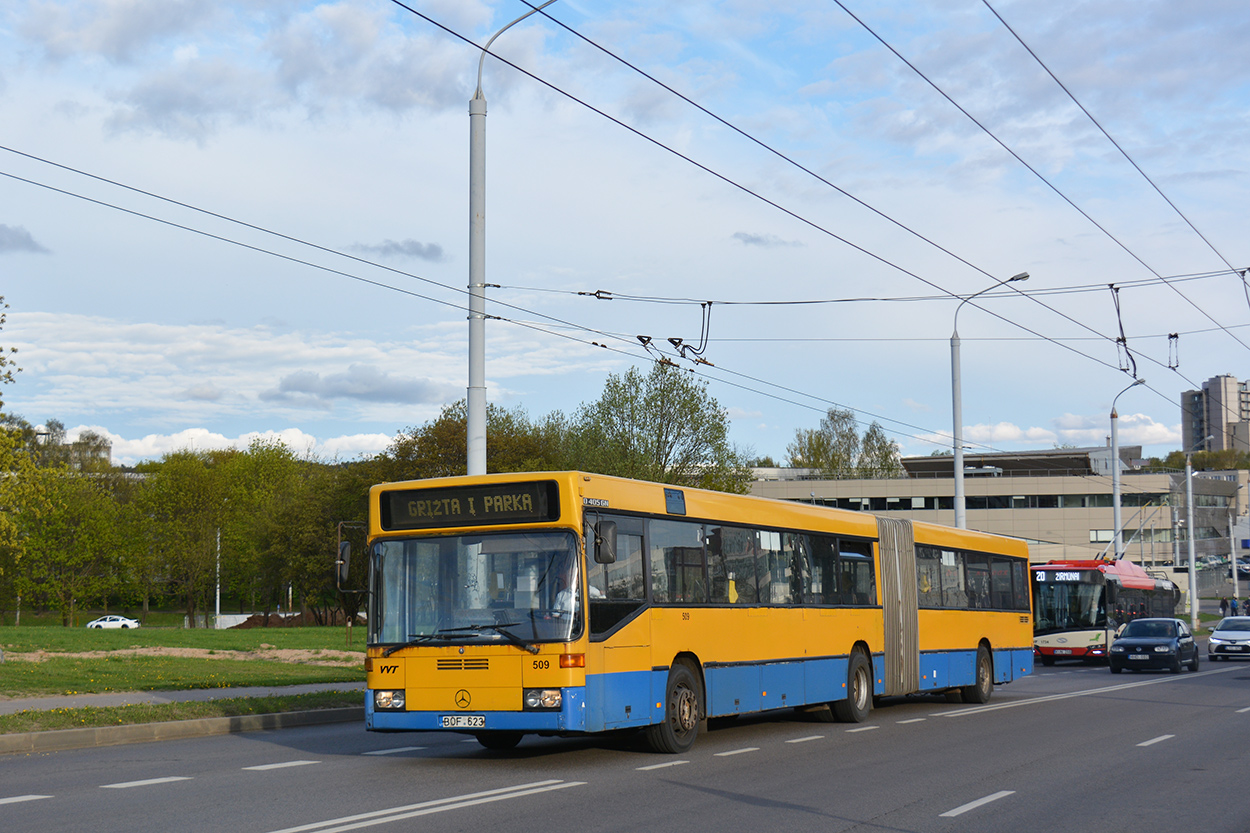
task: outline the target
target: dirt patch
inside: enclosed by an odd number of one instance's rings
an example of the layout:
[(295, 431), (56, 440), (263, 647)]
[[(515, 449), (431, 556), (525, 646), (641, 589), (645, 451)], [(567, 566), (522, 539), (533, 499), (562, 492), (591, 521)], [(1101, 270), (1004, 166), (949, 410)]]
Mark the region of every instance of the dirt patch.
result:
[(153, 657), (181, 657), (214, 660), (261, 660), (308, 665), (347, 667), (363, 665), (363, 658), (359, 653), (331, 650), (281, 649), (268, 645), (263, 645), (256, 650), (249, 651), (151, 646), (109, 651), (69, 652), (58, 652), (38, 651), (26, 653), (5, 652), (6, 661), (42, 662), (51, 658), (67, 657), (74, 658), (100, 658), (118, 656)]

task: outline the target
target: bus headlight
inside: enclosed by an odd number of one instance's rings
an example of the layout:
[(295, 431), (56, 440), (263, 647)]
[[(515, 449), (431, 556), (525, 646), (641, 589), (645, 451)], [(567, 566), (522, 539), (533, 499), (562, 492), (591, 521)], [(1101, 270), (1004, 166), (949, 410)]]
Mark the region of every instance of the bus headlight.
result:
[(523, 694), (524, 708), (532, 710), (553, 710), (560, 709), (562, 705), (562, 691), (558, 689), (526, 689)]
[(405, 692), (402, 690), (374, 690), (374, 705), (375, 709), (393, 710), (402, 710), (405, 706)]

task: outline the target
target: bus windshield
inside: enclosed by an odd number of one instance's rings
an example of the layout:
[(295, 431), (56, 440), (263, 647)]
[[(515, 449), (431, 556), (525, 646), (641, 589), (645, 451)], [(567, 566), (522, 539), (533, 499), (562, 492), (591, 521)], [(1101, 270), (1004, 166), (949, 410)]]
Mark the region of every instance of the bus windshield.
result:
[(1082, 583), (1037, 583), (1035, 587), (1034, 601), (1035, 633), (1042, 634), (1054, 631), (1087, 628), (1101, 628), (1106, 626), (1104, 586), (1100, 584)]
[(423, 643), (437, 644), (566, 642), (579, 636), (582, 629), (578, 540), (570, 531), (547, 532), (511, 532), (386, 540), (377, 544), (373, 552), (373, 590), (369, 620), (372, 642), (385, 644)]

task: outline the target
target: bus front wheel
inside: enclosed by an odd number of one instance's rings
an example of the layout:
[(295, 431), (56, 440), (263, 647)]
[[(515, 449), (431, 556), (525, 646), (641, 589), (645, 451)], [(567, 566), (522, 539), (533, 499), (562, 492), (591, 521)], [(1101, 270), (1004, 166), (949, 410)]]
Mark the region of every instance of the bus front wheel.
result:
[(830, 704), (833, 715), (841, 722), (861, 723), (867, 719), (872, 705), (872, 687), (871, 668), (868, 661), (860, 651), (853, 651), (848, 665), (847, 696), (844, 700), (835, 701)]
[(976, 658), (975, 673), (975, 681), (973, 685), (963, 687), (959, 689), (963, 702), (968, 703), (984, 704), (989, 701), (993, 690), (993, 674), (991, 657), (987, 648), (983, 645), (978, 647)]
[(516, 748), (523, 736), (521, 732), (502, 731), (500, 732), (482, 733), (475, 736), (478, 741), (485, 749), (497, 751), (504, 751)]
[(702, 714), (701, 691), (698, 681), (689, 667), (683, 664), (674, 664), (670, 670), (666, 687), (663, 722), (646, 727), (646, 737), (648, 744), (654, 751), (670, 754), (684, 753), (692, 747), (697, 737)]

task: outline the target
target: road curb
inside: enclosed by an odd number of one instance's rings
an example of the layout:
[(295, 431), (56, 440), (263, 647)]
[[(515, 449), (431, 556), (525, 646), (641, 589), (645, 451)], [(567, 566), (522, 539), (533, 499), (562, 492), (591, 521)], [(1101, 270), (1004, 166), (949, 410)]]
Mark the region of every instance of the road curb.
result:
[(364, 722), (364, 706), (305, 711), (206, 718), (187, 720), (0, 735), (0, 754), (45, 752), (209, 736), (355, 721)]

